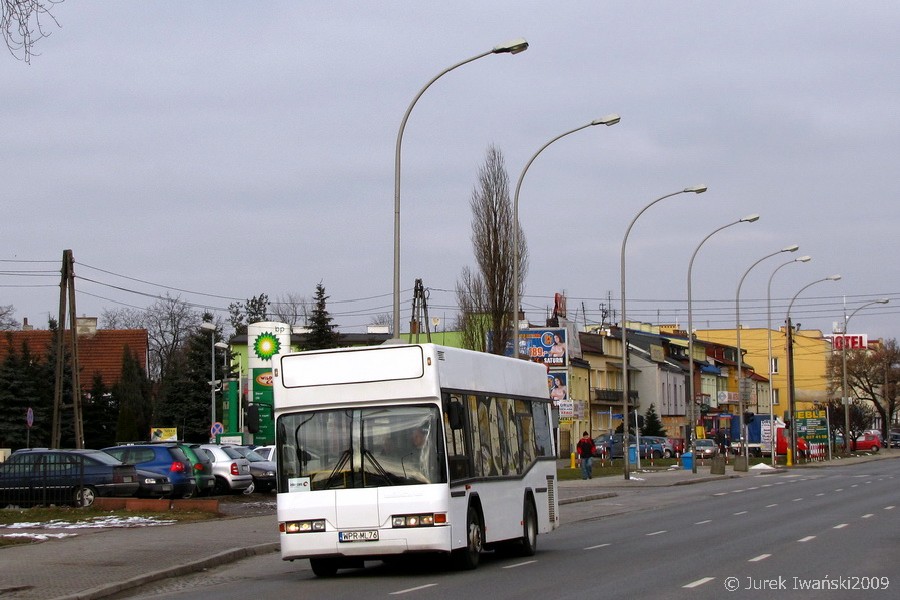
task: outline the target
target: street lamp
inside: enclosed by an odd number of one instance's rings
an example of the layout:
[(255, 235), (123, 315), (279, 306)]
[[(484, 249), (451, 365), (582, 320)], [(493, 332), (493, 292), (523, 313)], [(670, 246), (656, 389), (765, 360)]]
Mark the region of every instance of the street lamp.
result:
[(204, 321), (199, 326), (201, 330), (208, 331), (210, 335), (211, 351), (211, 375), (210, 379), (211, 399), (211, 411), (210, 434), (212, 437), (212, 426), (216, 421), (215, 398), (215, 335), (217, 328), (212, 322)]
[(792, 461), (796, 455), (796, 445), (797, 437), (796, 435), (797, 425), (794, 417), (795, 409), (794, 373), (793, 364), (793, 328), (790, 316), (791, 309), (796, 298), (806, 289), (818, 283), (829, 281), (837, 281), (841, 279), (841, 275), (837, 274), (816, 280), (802, 287), (794, 296), (789, 303), (786, 316), (786, 349), (788, 373), (789, 412), (791, 424), (791, 437), (790, 456)]
[(439, 78), (453, 70), (468, 63), (492, 54), (517, 54), (524, 51), (528, 48), (528, 42), (522, 38), (518, 38), (478, 55), (474, 56), (447, 68), (434, 77), (416, 94), (405, 113), (401, 122), (397, 137), (395, 155), (394, 227), (393, 310), (393, 340), (399, 341), (400, 335), (400, 242), (400, 174), (402, 138), (408, 118), (415, 104), (425, 91)]
[[(687, 278), (688, 334), (689, 380), (689, 393), (688, 432), (686, 438), (686, 444), (689, 449), (695, 424), (694, 406), (695, 400), (693, 345), (692, 298), (692, 270), (695, 257), (704, 243), (717, 233), (729, 227), (744, 222), (752, 223), (759, 219), (759, 214), (752, 214), (718, 228), (713, 231), (700, 242), (694, 251), (689, 262)], [(697, 460), (692, 460), (692, 472), (697, 473)]]
[(546, 143), (536, 152), (532, 156), (526, 164), (519, 176), (514, 195), (514, 207), (512, 240), (513, 264), (513, 291), (512, 318), (514, 326), (512, 342), (513, 350), (513, 357), (519, 358), (518, 346), (519, 330), (518, 310), (519, 300), (519, 262), (520, 258), (519, 247), (519, 226), (518, 211), (519, 193), (525, 174), (533, 162), (541, 152), (554, 142), (566, 136), (591, 126), (600, 125), (612, 126), (620, 121), (619, 115), (613, 113), (557, 136)]
[(791, 245), (773, 253), (767, 255), (758, 260), (754, 263), (746, 270), (741, 278), (737, 288), (736, 297), (736, 335), (737, 353), (736, 357), (737, 373), (737, 386), (739, 413), (739, 434), (741, 439), (742, 453), (745, 459), (744, 466), (747, 467), (749, 456), (747, 439), (744, 430), (744, 407), (742, 389), (742, 368), (743, 362), (741, 348), (740, 300), (740, 291), (745, 278), (753, 268), (765, 260), (784, 252), (794, 252), (799, 249), (799, 245)]
[(628, 452), (628, 431), (629, 413), (628, 408), (629, 394), (628, 367), (627, 333), (626, 296), (626, 280), (625, 253), (627, 240), (631, 230), (637, 220), (644, 212), (657, 203), (667, 198), (684, 193), (694, 193), (699, 194), (707, 191), (707, 186), (699, 185), (685, 188), (681, 190), (661, 196), (647, 205), (633, 218), (625, 232), (622, 243), (620, 261), (621, 303), (621, 343), (623, 383), (623, 452), (624, 458), (623, 463), (624, 479), (630, 479), (630, 468)]
[(862, 305), (855, 310), (847, 317), (845, 308), (843, 329), (842, 332), (842, 401), (844, 405), (844, 439), (843, 452), (845, 455), (849, 451), (850, 423), (850, 414), (848, 390), (846, 353), (848, 324), (851, 318), (858, 312), (864, 308), (878, 304), (888, 304), (889, 298), (882, 298)]
[(768, 360), (769, 398), (770, 409), (769, 414), (770, 440), (771, 445), (770, 452), (770, 458), (773, 468), (776, 464), (776, 454), (775, 450), (776, 446), (774, 422), (774, 388), (772, 383), (773, 377), (773, 371), (772, 367), (773, 361), (772, 338), (771, 332), (772, 328), (771, 319), (771, 286), (775, 273), (783, 267), (792, 264), (799, 262), (803, 263), (811, 261), (812, 256), (806, 255), (784, 263), (774, 269), (768, 281), (767, 292), (767, 338)]

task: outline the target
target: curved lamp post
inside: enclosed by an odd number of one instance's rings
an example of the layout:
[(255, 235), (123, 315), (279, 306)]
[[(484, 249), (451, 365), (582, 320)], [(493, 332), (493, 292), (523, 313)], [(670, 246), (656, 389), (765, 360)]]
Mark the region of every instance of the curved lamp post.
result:
[(774, 450), (776, 446), (774, 437), (775, 433), (774, 422), (774, 389), (772, 383), (773, 372), (772, 365), (773, 361), (771, 311), (771, 286), (774, 276), (782, 267), (799, 262), (803, 263), (808, 262), (813, 258), (808, 255), (806, 255), (784, 263), (775, 268), (769, 278), (767, 289), (767, 339), (768, 361), (769, 399), (770, 409), (769, 414), (770, 442), (772, 445), (770, 449), (770, 457), (772, 466), (776, 466), (776, 454)]
[(706, 185), (699, 185), (686, 188), (660, 197), (645, 206), (631, 221), (622, 240), (620, 263), (621, 299), (621, 343), (623, 384), (623, 452), (624, 458), (623, 463), (624, 479), (630, 479), (630, 468), (628, 452), (629, 394), (627, 336), (626, 289), (625, 253), (628, 236), (637, 219), (648, 209), (659, 202), (667, 198), (684, 193), (694, 193), (699, 194), (708, 190)]
[(416, 94), (405, 113), (401, 122), (397, 137), (395, 155), (394, 229), (393, 308), (393, 333), (392, 338), (398, 341), (400, 337), (400, 305), (399, 301), (400, 293), (400, 174), (402, 138), (408, 118), (417, 101), (428, 88), (438, 79), (447, 73), (459, 67), (489, 55), (506, 53), (515, 54), (525, 51), (528, 47), (527, 41), (522, 38), (518, 38), (509, 42), (495, 47), (488, 51), (467, 59), (445, 69), (433, 78)]
[(789, 412), (791, 424), (791, 433), (790, 456), (792, 461), (796, 455), (796, 444), (797, 438), (796, 433), (797, 427), (794, 416), (795, 410), (794, 376), (793, 361), (793, 327), (791, 321), (790, 313), (794, 302), (800, 294), (808, 288), (816, 284), (827, 281), (837, 281), (841, 279), (841, 275), (836, 274), (820, 279), (816, 280), (802, 287), (794, 296), (789, 303), (786, 315), (786, 342), (787, 346), (786, 351), (788, 367)]
[(210, 434), (212, 439), (212, 426), (216, 421), (215, 398), (215, 343), (216, 325), (208, 321), (203, 321), (199, 327), (201, 330), (209, 332), (210, 336), (211, 358), (211, 376), (210, 380), (211, 396), (211, 411)]
[(566, 136), (591, 126), (600, 125), (612, 126), (620, 121), (619, 114), (610, 114), (587, 124), (571, 130), (557, 136), (546, 143), (536, 152), (532, 156), (526, 164), (519, 176), (514, 195), (514, 206), (512, 236), (513, 273), (513, 284), (512, 320), (514, 325), (512, 340), (513, 358), (519, 358), (518, 346), (519, 330), (518, 310), (519, 300), (519, 263), (520, 259), (519, 246), (519, 221), (518, 216), (519, 194), (523, 180), (528, 169), (540, 153), (554, 142)]
[[(718, 228), (706, 236), (695, 249), (689, 262), (687, 278), (688, 335), (689, 377), (689, 389), (688, 404), (690, 408), (688, 415), (688, 434), (686, 438), (686, 445), (689, 449), (692, 440), (696, 418), (694, 412), (695, 399), (693, 341), (692, 300), (692, 270), (695, 257), (704, 243), (717, 233), (729, 227), (744, 222), (752, 223), (759, 219), (759, 214), (752, 214)], [(692, 472), (697, 473), (697, 460), (692, 460)]]
[(746, 277), (752, 269), (765, 260), (784, 252), (794, 252), (799, 249), (799, 245), (791, 245), (761, 258), (754, 263), (746, 270), (741, 278), (737, 288), (736, 297), (736, 349), (737, 387), (739, 411), (739, 434), (741, 439), (742, 451), (745, 461), (746, 467), (749, 454), (748, 451), (748, 445), (744, 430), (744, 407), (742, 389), (742, 366), (743, 364), (741, 346), (740, 303), (740, 291), (743, 283)]
[(864, 308), (878, 304), (888, 304), (889, 298), (882, 298), (862, 305), (852, 312), (848, 318), (845, 313), (842, 335), (842, 401), (844, 405), (844, 438), (843, 453), (847, 454), (850, 447), (849, 443), (850, 431), (850, 415), (848, 390), (846, 352), (848, 323), (856, 313)]

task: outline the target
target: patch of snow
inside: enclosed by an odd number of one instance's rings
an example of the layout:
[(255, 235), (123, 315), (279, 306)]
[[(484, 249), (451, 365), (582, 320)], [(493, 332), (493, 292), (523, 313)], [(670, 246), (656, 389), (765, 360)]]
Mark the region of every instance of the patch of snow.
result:
[(53, 520), (45, 522), (26, 522), (14, 523), (6, 525), (0, 524), (0, 529), (71, 529), (94, 528), (124, 528), (169, 525), (178, 521), (166, 519), (159, 519), (155, 517), (122, 517), (104, 516), (72, 522), (61, 520)]

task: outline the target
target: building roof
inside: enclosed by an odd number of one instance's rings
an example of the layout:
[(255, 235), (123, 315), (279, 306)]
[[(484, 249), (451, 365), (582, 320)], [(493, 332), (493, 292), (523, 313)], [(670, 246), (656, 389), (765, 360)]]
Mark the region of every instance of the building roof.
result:
[[(126, 345), (146, 371), (148, 364), (148, 334), (146, 329), (126, 330), (104, 330), (100, 329), (88, 334), (78, 336), (80, 376), (81, 389), (90, 389), (95, 374), (99, 373), (105, 385), (110, 387), (118, 382), (121, 374), (124, 350)], [(5, 360), (12, 348), (19, 353), (25, 343), (32, 354), (44, 356), (48, 354), (53, 344), (54, 332), (49, 330), (26, 330), (0, 332), (0, 361)], [(65, 346), (71, 348), (71, 330), (65, 330)]]

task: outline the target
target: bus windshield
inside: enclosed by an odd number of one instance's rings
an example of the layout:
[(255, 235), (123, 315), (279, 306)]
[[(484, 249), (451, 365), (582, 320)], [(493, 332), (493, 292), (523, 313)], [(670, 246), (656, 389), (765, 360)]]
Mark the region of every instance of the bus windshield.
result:
[(446, 474), (441, 416), (437, 405), (396, 406), (311, 411), (286, 414), (278, 417), (276, 439), (279, 462), (279, 492), (287, 492), (296, 489), (319, 490), (441, 483), (447, 482)]

